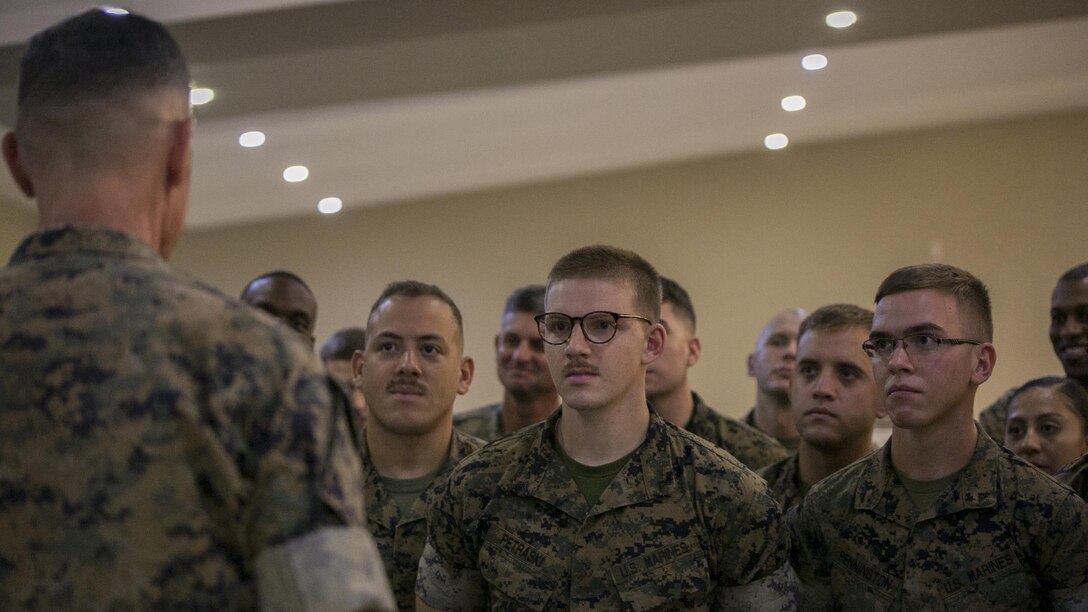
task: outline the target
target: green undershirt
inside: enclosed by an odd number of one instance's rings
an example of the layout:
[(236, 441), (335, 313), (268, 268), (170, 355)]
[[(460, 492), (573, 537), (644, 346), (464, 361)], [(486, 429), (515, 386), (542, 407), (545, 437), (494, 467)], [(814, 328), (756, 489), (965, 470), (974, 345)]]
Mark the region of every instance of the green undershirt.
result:
[(446, 460), (431, 472), (420, 477), (405, 479), (395, 479), (378, 475), (382, 485), (394, 500), (400, 516), (404, 516), (408, 512), (412, 505), (429, 486), (438, 474), (447, 467), (449, 460), (448, 455)]
[(908, 478), (899, 471), (895, 470), (897, 477), (907, 492), (914, 506), (916, 512), (921, 512), (932, 507), (938, 496), (948, 488), (959, 475), (962, 470), (940, 479), (929, 481), (921, 481)]
[(562, 462), (572, 477), (577, 487), (584, 497), (591, 508), (596, 504), (603, 493), (635, 452), (637, 448), (618, 460), (598, 466), (587, 466), (576, 461), (567, 454), (553, 437), (551, 442)]

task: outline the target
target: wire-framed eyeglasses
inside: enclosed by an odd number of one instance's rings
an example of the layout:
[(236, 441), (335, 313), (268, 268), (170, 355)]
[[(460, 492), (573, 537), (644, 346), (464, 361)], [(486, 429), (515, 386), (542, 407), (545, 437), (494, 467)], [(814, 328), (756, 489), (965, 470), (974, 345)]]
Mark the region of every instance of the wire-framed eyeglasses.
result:
[(934, 355), (942, 345), (959, 345), (963, 344), (976, 345), (981, 345), (982, 342), (966, 339), (942, 338), (932, 334), (920, 333), (905, 336), (901, 338), (884, 337), (872, 338), (862, 343), (862, 347), (870, 358), (889, 361), (899, 343), (903, 345), (905, 351), (911, 356), (924, 358)]
[(653, 326), (653, 321), (641, 316), (604, 311), (594, 311), (579, 317), (572, 317), (564, 313), (554, 312), (544, 313), (533, 318), (537, 324), (539, 336), (548, 344), (557, 345), (566, 343), (570, 338), (577, 321), (586, 340), (595, 344), (605, 344), (614, 338), (617, 332), (619, 320), (627, 318), (641, 320)]

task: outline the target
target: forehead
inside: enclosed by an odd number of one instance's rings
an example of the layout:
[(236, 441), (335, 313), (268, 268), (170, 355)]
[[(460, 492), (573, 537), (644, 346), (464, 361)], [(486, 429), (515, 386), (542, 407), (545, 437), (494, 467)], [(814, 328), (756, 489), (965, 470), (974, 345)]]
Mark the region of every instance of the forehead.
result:
[(935, 289), (921, 289), (884, 296), (876, 305), (872, 332), (878, 331), (895, 335), (911, 329), (929, 327), (939, 328), (953, 335), (960, 335), (965, 328), (962, 314), (955, 296), (950, 293)]
[(797, 354), (797, 361), (808, 359), (817, 361), (836, 362), (854, 362), (862, 364), (869, 364), (869, 359), (860, 345), (868, 338), (869, 330), (861, 326), (851, 326), (843, 328), (830, 330), (809, 330), (799, 340)]
[(438, 298), (431, 296), (408, 297), (402, 296), (392, 296), (383, 301), (372, 314), (368, 322), (368, 337), (376, 337), (384, 333), (391, 333), (403, 337), (438, 336), (451, 342), (458, 337), (457, 324), (450, 306)]
[(592, 311), (608, 311), (623, 314), (633, 314), (635, 307), (635, 297), (634, 290), (629, 284), (602, 279), (569, 279), (552, 282), (548, 287), (545, 301), (547, 312), (560, 312), (573, 316), (580, 316)]
[(1025, 391), (1017, 395), (1010, 405), (1010, 417), (1014, 415), (1033, 416), (1038, 416), (1063, 410), (1075, 415), (1071, 402), (1064, 394), (1060, 393), (1053, 387), (1037, 387)]
[(793, 310), (779, 312), (764, 326), (759, 337), (758, 344), (761, 346), (771, 337), (778, 334), (783, 334), (794, 338), (798, 333), (802, 319), (799, 313)]
[(1088, 277), (1079, 280), (1066, 282), (1060, 282), (1056, 285), (1052, 295), (1052, 299), (1051, 303), (1053, 308), (1071, 308), (1082, 305), (1088, 305)]
[(537, 336), (537, 328), (533, 315), (527, 312), (519, 311), (505, 312), (502, 319), (502, 324), (501, 329), (504, 334), (509, 333), (533, 336)]
[(243, 300), (251, 304), (272, 304), (287, 308), (307, 311), (312, 313), (316, 308), (316, 302), (314, 296), (303, 285), (292, 279), (278, 276), (260, 279), (252, 284), (245, 293)]

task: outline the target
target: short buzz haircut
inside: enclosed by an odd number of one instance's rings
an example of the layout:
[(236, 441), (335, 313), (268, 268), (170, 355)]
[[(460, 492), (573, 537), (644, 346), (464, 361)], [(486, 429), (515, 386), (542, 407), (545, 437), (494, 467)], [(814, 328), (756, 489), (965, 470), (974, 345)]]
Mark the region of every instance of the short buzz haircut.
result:
[(954, 295), (962, 313), (965, 309), (976, 317), (981, 326), (982, 341), (991, 342), (993, 338), (992, 308), (988, 290), (981, 280), (964, 270), (947, 264), (920, 264), (901, 268), (891, 273), (881, 284), (876, 294), (875, 303), (879, 303), (886, 296), (917, 290), (934, 289)]
[(188, 98), (190, 75), (186, 62), (175, 40), (161, 24), (137, 15), (110, 15), (99, 9), (91, 9), (40, 32), (31, 38), (20, 64), (18, 91), (18, 117), (50, 107), (63, 107), (85, 100), (105, 100), (122, 93), (169, 88)]
[(264, 273), (248, 282), (243, 289), (240, 295), (243, 299), (250, 290), (252, 286), (262, 280), (276, 278), (286, 279), (297, 283), (305, 289), (309, 294), (314, 295), (314, 293), (303, 279), (294, 273), (284, 270), (275, 270), (270, 272)]
[(320, 357), (323, 362), (327, 362), (331, 360), (350, 360), (356, 350), (365, 350), (366, 338), (366, 329), (355, 327), (349, 327), (334, 332), (322, 345), (319, 352)]
[(1059, 278), (1059, 282), (1078, 282), (1088, 277), (1088, 262), (1086, 262), (1073, 267), (1068, 270)]
[(874, 316), (873, 311), (851, 304), (840, 303), (823, 306), (817, 309), (807, 316), (801, 323), (798, 334), (798, 339), (809, 331), (837, 331), (851, 327), (862, 327), (867, 331), (871, 330)]
[(519, 288), (509, 295), (505, 303), (503, 314), (511, 313), (527, 313), (534, 316), (544, 313), (545, 305), (545, 286), (537, 284)]
[(641, 309), (640, 314), (655, 322), (660, 320), (661, 294), (660, 277), (652, 265), (636, 253), (614, 247), (601, 245), (594, 245), (577, 249), (566, 254), (557, 261), (548, 275), (547, 286), (549, 290), (554, 283), (565, 280), (588, 279), (598, 279), (626, 284), (634, 290), (636, 308)]
[(1034, 388), (1052, 388), (1058, 393), (1069, 399), (1074, 413), (1080, 421), (1083, 434), (1088, 435), (1088, 391), (1080, 383), (1073, 379), (1056, 376), (1046, 376), (1030, 380), (1015, 390), (1009, 400), (1010, 407), (1015, 399), (1024, 392)]
[(384, 302), (393, 297), (404, 297), (408, 298), (431, 297), (438, 299), (449, 306), (453, 315), (461, 341), (463, 342), (464, 335), (463, 330), (463, 321), (461, 312), (451, 297), (436, 285), (410, 280), (392, 282), (385, 288), (373, 304), (368, 315), (368, 322)]
[(660, 277), (662, 292), (662, 303), (668, 303), (672, 305), (673, 311), (688, 321), (693, 331), (696, 329), (696, 313), (690, 296), (686, 290), (674, 280), (664, 276)]

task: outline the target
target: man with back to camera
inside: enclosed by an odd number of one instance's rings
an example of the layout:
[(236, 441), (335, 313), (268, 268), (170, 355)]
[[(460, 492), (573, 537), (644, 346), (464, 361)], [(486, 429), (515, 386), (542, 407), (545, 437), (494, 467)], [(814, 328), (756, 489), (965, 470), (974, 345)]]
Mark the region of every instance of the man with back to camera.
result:
[(413, 610), (417, 570), (427, 534), (427, 514), (436, 490), (452, 467), (465, 456), (484, 445), (482, 441), (452, 429), (452, 415), (455, 398), (467, 392), (475, 369), (471, 358), (463, 356), (464, 340), (461, 313), (452, 299), (437, 286), (411, 281), (391, 283), (373, 304), (367, 324), (370, 334), (365, 350), (355, 353), (352, 360), (356, 386), (363, 390), (372, 415), (363, 431), (362, 452), (367, 525), (376, 540), (400, 610)]
[(834, 304), (819, 308), (803, 320), (799, 332), (797, 362), (790, 388), (790, 405), (800, 437), (798, 452), (758, 472), (768, 483), (768, 487), (784, 514), (793, 508), (812, 486), (833, 473), (868, 455), (872, 450), (872, 438), (875, 420), (883, 415), (883, 401), (873, 376), (872, 364), (861, 346), (868, 338), (873, 318), (873, 312), (850, 304)]
[(365, 397), (361, 390), (354, 385), (354, 375), (352, 365), (352, 359), (355, 352), (365, 350), (366, 336), (365, 328), (350, 327), (338, 330), (329, 336), (322, 344), (319, 350), (319, 354), (328, 374), (340, 387), (353, 406), (358, 426), (365, 424), (367, 416), (367, 409)]
[(562, 256), (549, 273), (546, 294), (547, 312), (537, 317), (552, 376), (563, 402), (549, 419), (491, 443), (456, 466), (432, 508), (427, 545), (420, 565), (416, 588), (418, 609), (471, 609), (642, 608), (787, 609), (793, 605), (777, 507), (765, 492), (764, 482), (719, 448), (672, 425), (649, 410), (645, 397), (645, 366), (660, 355), (666, 334), (658, 321), (661, 302), (660, 281), (654, 268), (634, 252), (594, 245)]
[[(1051, 297), (1049, 337), (1055, 353), (1061, 362), (1066, 377), (1076, 380), (1088, 390), (1088, 261), (1068, 270), (1058, 279)], [(985, 430), (995, 441), (1004, 444), (1009, 401), (1019, 386), (1011, 388), (979, 415), (979, 420)]]
[(943, 264), (926, 264), (897, 269), (878, 288), (872, 330), (865, 346), (893, 428), (890, 440), (881, 450), (818, 483), (799, 504), (793, 526), (791, 561), (801, 580), (802, 605), (818, 609), (1030, 609), (1083, 610), (1088, 601), (1088, 506), (1073, 493), (991, 440), (974, 421), (972, 405), (977, 388), (991, 376), (996, 359), (989, 294), (982, 282), (963, 270)]
[(495, 339), (497, 371), (504, 390), (503, 401), (454, 415), (454, 426), (459, 430), (488, 442), (524, 427), (545, 420), (559, 405), (558, 395), (549, 373), (542, 340), (537, 332), (534, 317), (544, 311), (544, 285), (530, 285), (514, 291), (505, 302), (501, 328)]
[(171, 268), (167, 263), (183, 224), (189, 196), (192, 120), (189, 109), (189, 71), (178, 47), (162, 25), (135, 15), (115, 16), (91, 9), (32, 37), (21, 62), (16, 126), (3, 140), (3, 154), (18, 187), (38, 203), (40, 228), (21, 243), (0, 276), (0, 556), (0, 609), (254, 609), (259, 599), (266, 609), (391, 609), (393, 601), (374, 544), (364, 527), (359, 459), (328, 437), (328, 397), (316, 359), (298, 342), (241, 304)]
[(705, 404), (699, 395), (691, 391), (688, 379), (688, 369), (698, 361), (701, 351), (701, 343), (695, 332), (695, 311), (688, 292), (672, 279), (661, 277), (662, 297), (660, 320), (667, 333), (665, 344), (661, 355), (647, 366), (646, 381), (647, 398), (661, 417), (727, 451), (753, 471), (786, 457), (790, 454), (778, 442), (753, 427), (719, 413)]
[(756, 404), (745, 417), (744, 422), (770, 436), (791, 451), (796, 451), (799, 441), (789, 404), (789, 383), (795, 367), (798, 331), (801, 322), (806, 314), (803, 309), (795, 308), (778, 312), (761, 330), (755, 349), (747, 358), (748, 376), (756, 379)]

